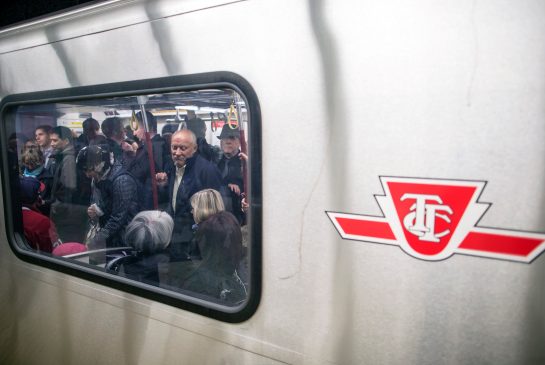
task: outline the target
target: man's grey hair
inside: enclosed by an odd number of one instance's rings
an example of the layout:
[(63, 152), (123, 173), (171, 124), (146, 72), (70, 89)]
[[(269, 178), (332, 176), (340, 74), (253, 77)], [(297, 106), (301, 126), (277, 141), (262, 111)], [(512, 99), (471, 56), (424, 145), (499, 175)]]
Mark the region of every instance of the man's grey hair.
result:
[(133, 247), (137, 250), (146, 253), (154, 253), (164, 249), (170, 244), (174, 223), (169, 213), (152, 210), (139, 212), (129, 224), (126, 229), (125, 236), (125, 243)]
[(176, 136), (182, 134), (187, 134), (193, 144), (193, 145), (197, 145), (197, 138), (195, 134), (191, 130), (187, 129), (182, 129), (173, 133), (173, 134), (171, 138), (174, 139), (175, 137)]

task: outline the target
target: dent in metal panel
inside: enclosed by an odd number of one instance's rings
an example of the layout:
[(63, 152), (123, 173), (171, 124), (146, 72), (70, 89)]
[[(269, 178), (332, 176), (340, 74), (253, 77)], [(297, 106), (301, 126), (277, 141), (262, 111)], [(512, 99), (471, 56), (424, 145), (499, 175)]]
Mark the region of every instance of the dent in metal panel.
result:
[[(299, 274), (302, 266), (302, 247), (305, 228), (305, 218), (310, 202), (327, 166), (331, 168), (329, 173), (335, 183), (334, 188), (339, 195), (335, 195), (336, 200), (342, 203), (345, 201), (344, 195), (338, 193), (346, 191), (346, 186), (344, 176), (346, 165), (343, 151), (349, 150), (346, 145), (347, 137), (346, 124), (342, 123), (345, 118), (341, 102), (343, 100), (339, 78), (337, 76), (338, 70), (337, 51), (334, 40), (325, 18), (324, 0), (308, 0), (308, 8), (312, 29), (318, 48), (324, 83), (323, 95), (324, 95), (323, 105), (327, 105), (326, 110), (327, 116), (323, 118), (329, 139), (326, 148), (326, 152), (317, 177), (312, 185), (312, 189), (309, 193), (303, 209), (298, 244), (298, 265), (296, 271), (292, 273), (278, 278), (282, 280), (290, 279)], [(337, 121), (333, 125), (328, 121)]]

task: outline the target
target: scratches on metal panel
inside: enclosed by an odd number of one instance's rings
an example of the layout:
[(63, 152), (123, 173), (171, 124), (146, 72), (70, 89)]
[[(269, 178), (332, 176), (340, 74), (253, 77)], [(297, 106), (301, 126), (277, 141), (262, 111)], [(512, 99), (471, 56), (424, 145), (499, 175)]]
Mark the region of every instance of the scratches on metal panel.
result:
[[(332, 32), (327, 23), (324, 0), (308, 0), (308, 7), (311, 29), (318, 47), (322, 72), (324, 98), (323, 103), (326, 113), (324, 119), (326, 133), (329, 137), (326, 146), (319, 172), (313, 184), (303, 208), (298, 243), (298, 267), (293, 273), (280, 277), (280, 281), (290, 279), (300, 274), (302, 263), (302, 250), (305, 228), (305, 222), (311, 201), (327, 166), (330, 167), (330, 175), (335, 183), (336, 197), (340, 203), (344, 202), (345, 198), (342, 192), (346, 191), (345, 186), (340, 186), (345, 180), (342, 175), (346, 169), (346, 159), (340, 156), (345, 156), (344, 151), (348, 148), (345, 144), (347, 140), (346, 123), (331, 124), (330, 121), (345, 121), (340, 103), (342, 99), (340, 80), (338, 76), (339, 71), (338, 52)], [(332, 148), (336, 141), (341, 141), (336, 146)]]
[(300, 273), (302, 264), (302, 247), (304, 235), (305, 227), (305, 219), (307, 214), (308, 208), (314, 194), (318, 187), (320, 179), (324, 172), (327, 160), (325, 157), (322, 161), (318, 175), (313, 184), (312, 188), (304, 205), (302, 213), (301, 221), (301, 225), (299, 233), (298, 246), (298, 266), (296, 270), (292, 273), (288, 275), (279, 277), (280, 280), (285, 280), (290, 279), (294, 277)]
[(473, 87), (479, 62), (479, 43), (477, 27), (475, 19), (476, 14), (477, 0), (473, 0), (473, 2), (470, 16), (470, 20), (474, 42), (473, 65), (467, 93), (466, 97), (467, 103), (467, 107), (472, 107), (472, 99)]
[[(92, 32), (85, 32), (79, 35), (64, 37), (59, 37), (55, 39), (49, 39), (49, 36), (47, 42), (40, 43), (30, 46), (23, 47), (2, 52), (0, 52), (0, 55), (8, 54), (20, 51), (40, 47), (49, 44), (57, 43), (104, 33), (120, 29), (128, 28), (133, 26), (170, 18), (182, 15), (210, 9), (217, 8), (248, 1), (249, 0), (235, 0), (235, 1), (201, 8), (158, 17), (159, 18), (148, 19), (141, 21), (136, 21), (129, 24), (111, 27), (106, 29)], [(40, 21), (40, 23), (47, 22), (50, 18), (46, 18)], [(44, 24), (44, 29), (51, 25)], [(64, 20), (62, 17), (58, 21)], [(0, 34), (0, 38), (1, 38), (3, 30)]]

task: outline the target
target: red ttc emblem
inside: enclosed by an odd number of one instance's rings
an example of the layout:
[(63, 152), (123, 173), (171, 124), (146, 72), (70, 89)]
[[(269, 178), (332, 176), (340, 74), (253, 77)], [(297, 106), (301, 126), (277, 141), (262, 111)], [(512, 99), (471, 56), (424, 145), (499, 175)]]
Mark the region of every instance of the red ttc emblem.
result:
[(326, 212), (342, 237), (341, 238), (381, 243), (400, 246), (407, 253), (415, 257), (426, 260), (443, 260), (456, 253), (525, 262), (529, 263), (545, 250), (545, 234), (525, 232), (495, 228), (478, 227), (477, 223), (491, 204), (477, 202), (486, 183), (481, 181), (468, 181), (381, 177), (385, 195), (375, 197), (385, 217)]

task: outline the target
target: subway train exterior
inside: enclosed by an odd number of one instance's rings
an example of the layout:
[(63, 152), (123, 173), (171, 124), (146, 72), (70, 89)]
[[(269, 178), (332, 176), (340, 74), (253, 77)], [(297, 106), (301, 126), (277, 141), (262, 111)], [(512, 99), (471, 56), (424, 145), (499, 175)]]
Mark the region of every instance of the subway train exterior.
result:
[[(112, 0), (92, 3), (0, 29), (1, 230), (0, 235), (0, 364), (545, 364), (545, 102), (545, 3), (540, 1), (342, 1)], [(55, 255), (30, 245), (24, 234), (17, 164), (24, 148), (21, 134), (32, 141), (38, 125), (66, 126), (78, 137), (84, 118), (92, 117), (101, 122), (112, 115), (134, 124), (134, 113), (146, 109), (156, 115), (159, 128), (181, 129), (192, 111), (205, 122), (207, 143), (218, 147), (221, 126), (239, 127), (247, 158), (245, 172), (246, 211), (247, 291), (244, 301), (227, 304), (158, 283), (143, 282), (89, 259), (88, 252)], [(128, 254), (122, 249), (113, 248), (110, 259)], [(81, 215), (81, 233), (87, 228), (85, 214)]]

